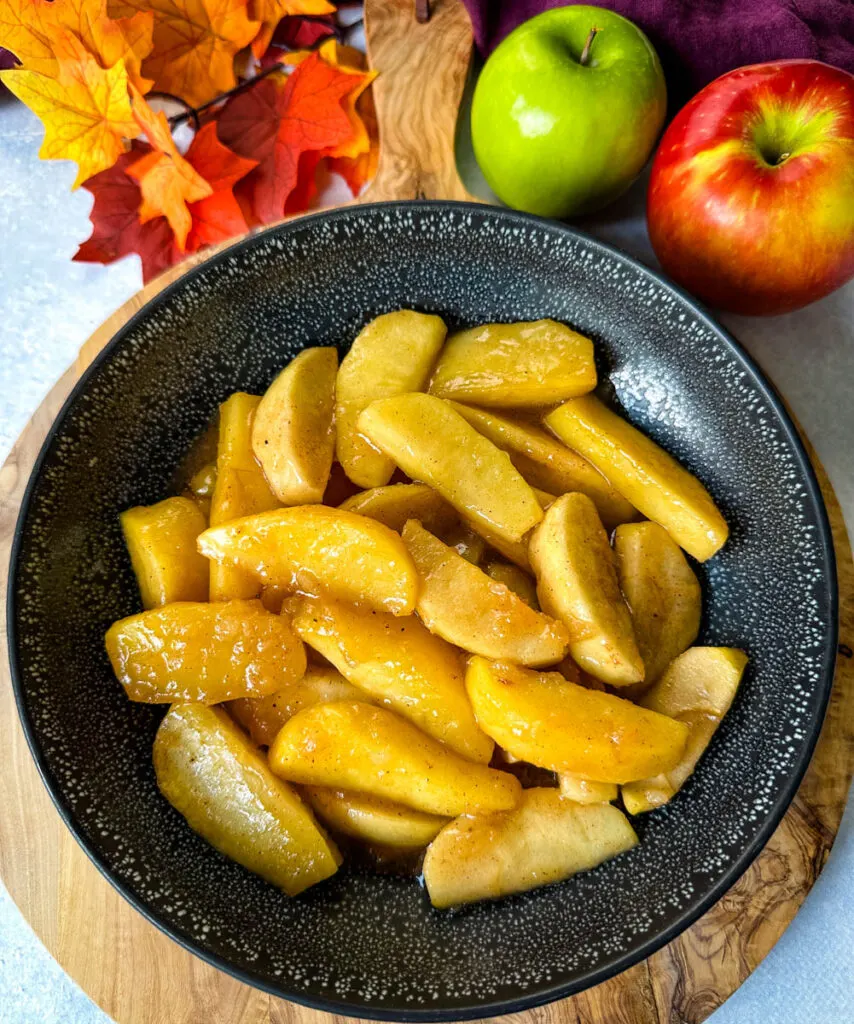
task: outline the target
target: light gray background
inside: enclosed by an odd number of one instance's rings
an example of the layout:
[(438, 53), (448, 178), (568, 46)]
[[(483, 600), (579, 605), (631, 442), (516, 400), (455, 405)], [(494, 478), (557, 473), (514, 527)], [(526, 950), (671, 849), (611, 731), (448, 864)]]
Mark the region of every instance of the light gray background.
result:
[[(43, 131), (35, 117), (7, 96), (0, 98), (0, 459), (5, 456), (33, 410), (71, 361), (90, 332), (141, 286), (141, 274), (136, 256), (107, 267), (71, 263), (77, 244), (89, 235), (90, 194), (69, 191), (74, 175), (72, 165), (36, 159)], [(712, 1024), (849, 1024), (854, 1018), (854, 977), (851, 966), (854, 943), (854, 817), (850, 805), (828, 864), (798, 916), (768, 958), (737, 993), (711, 1017)], [(763, 320), (724, 316), (724, 323), (741, 339), (785, 396), (816, 447), (832, 479), (851, 528), (854, 513), (854, 282), (834, 295), (799, 313)], [(103, 1024), (108, 1020), (60, 969), (32, 933), (0, 885), (0, 1024)], [(643, 222), (643, 182), (603, 217), (582, 227), (654, 266)], [(468, 165), (469, 187), (479, 188)], [(80, 928), (97, 927), (97, 922), (80, 921)]]

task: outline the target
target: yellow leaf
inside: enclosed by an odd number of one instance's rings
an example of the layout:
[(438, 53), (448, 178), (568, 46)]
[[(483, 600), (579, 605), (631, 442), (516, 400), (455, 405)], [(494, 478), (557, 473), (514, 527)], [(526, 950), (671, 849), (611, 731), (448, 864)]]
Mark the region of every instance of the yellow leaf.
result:
[(65, 31), (71, 31), (104, 68), (112, 67), (120, 59), (124, 60), (129, 78), (145, 93), (152, 84), (140, 76), (140, 64), (152, 48), (153, 14), (141, 12), (128, 19), (112, 20), (107, 15), (106, 0), (5, 0), (0, 6), (0, 39), (5, 47), (16, 55), (25, 68), (52, 77), (58, 74), (58, 49), (62, 49)]
[(334, 5), (323, 0), (250, 0), (250, 16), (261, 24), (258, 33), (252, 43), (252, 50), (255, 57), (259, 60), (267, 49), (280, 20), (285, 17), (294, 15), (315, 16), (335, 12)]
[(152, 12), (154, 19), (153, 50), (143, 64), (144, 74), (154, 80), (156, 90), (177, 96), (192, 106), (199, 106), (235, 86), (234, 58), (237, 53), (251, 42), (258, 32), (259, 24), (247, 16), (247, 0), (112, 0), (108, 0), (109, 13), (115, 17), (131, 16), (134, 12)]
[(27, 69), (4, 71), (0, 75), (6, 87), (39, 116), (45, 127), (45, 137), (38, 154), (44, 159), (69, 159), (78, 163), (79, 171), (73, 185), (75, 189), (91, 176), (110, 167), (127, 148), (126, 140), (137, 137), (139, 129), (133, 117), (128, 90), (129, 84), (124, 62), (120, 59), (112, 68), (104, 69), (71, 33), (60, 35), (63, 57), (59, 59), (56, 79)]
[(142, 199), (139, 211), (139, 219), (142, 224), (159, 216), (165, 216), (173, 230), (178, 247), (183, 253), (192, 223), (192, 216), (186, 205), (210, 196), (213, 191), (211, 186), (180, 153), (174, 143), (166, 116), (162, 111), (155, 113), (138, 92), (132, 88), (134, 117), (154, 150), (129, 166), (127, 173), (139, 182)]

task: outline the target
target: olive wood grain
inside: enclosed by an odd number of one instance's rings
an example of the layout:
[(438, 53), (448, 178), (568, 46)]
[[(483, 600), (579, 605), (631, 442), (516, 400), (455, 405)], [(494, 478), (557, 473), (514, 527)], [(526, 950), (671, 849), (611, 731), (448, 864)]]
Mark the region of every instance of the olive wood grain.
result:
[[(4, 625), (0, 673), (0, 875), (31, 927), (70, 976), (119, 1024), (322, 1024), (332, 1018), (246, 987), (183, 950), (132, 909), (95, 868), (61, 822), (40, 779), (21, 730), (12, 693)], [(699, 1024), (746, 979), (779, 938), (821, 872), (839, 826), (854, 766), (854, 659), (840, 656), (828, 714), (810, 768), (787, 815), (751, 868), (700, 921), (648, 960), (604, 984), (567, 1000), (505, 1019), (522, 1024)], [(377, 179), (361, 200), (425, 197), (469, 199), (456, 173), (452, 155), (455, 122), (472, 46), (470, 27), (459, 0), (433, 0), (429, 22), (416, 23), (413, 0), (367, 0), (367, 32), (371, 62), (381, 73), (376, 85), (382, 147)], [(77, 376), (124, 322), (165, 285), (211, 254), (210, 250), (159, 277), (112, 316), (82, 347), (80, 357), (39, 407), (0, 471), (0, 565), (7, 566), (14, 528), (26, 482), (48, 430)], [(854, 647), (854, 565), (841, 511), (828, 478), (812, 453), (831, 521), (839, 566), (842, 644)], [(0, 595), (5, 596), (9, 572), (0, 577)]]

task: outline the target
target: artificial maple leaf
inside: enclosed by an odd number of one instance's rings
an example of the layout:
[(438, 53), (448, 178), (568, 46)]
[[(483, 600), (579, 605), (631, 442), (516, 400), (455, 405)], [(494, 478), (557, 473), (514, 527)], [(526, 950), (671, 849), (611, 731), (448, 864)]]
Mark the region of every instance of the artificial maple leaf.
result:
[(165, 216), (173, 230), (178, 247), (183, 253), (192, 223), (192, 216), (186, 205), (201, 200), (212, 194), (212, 187), (179, 152), (173, 140), (165, 113), (153, 111), (141, 95), (131, 87), (134, 117), (154, 150), (142, 157), (128, 168), (128, 174), (139, 182), (142, 198), (139, 214), (140, 221), (144, 223), (158, 216)]
[(311, 16), (334, 13), (336, 7), (324, 0), (250, 0), (250, 16), (260, 23), (258, 33), (252, 43), (252, 50), (257, 60), (261, 58), (268, 47), (279, 23), (283, 18), (296, 15)]
[(0, 76), (7, 87), (39, 116), (45, 127), (45, 136), (38, 154), (44, 159), (70, 159), (78, 163), (78, 174), (72, 187), (76, 189), (86, 179), (112, 165), (127, 148), (126, 140), (138, 136), (139, 129), (132, 115), (128, 76), (122, 60), (105, 70), (74, 36), (65, 31), (61, 37), (63, 56), (59, 59), (56, 79), (27, 69), (1, 72)]
[(353, 87), (351, 76), (327, 64), (316, 54), (312, 54), (294, 69), (284, 82), (268, 77), (246, 92), (231, 99), (220, 114), (218, 120), (220, 140), (241, 156), (259, 161), (258, 167), (241, 183), (241, 193), (251, 209), (253, 218), (260, 223), (271, 223), (281, 218), (289, 195), (297, 184), (299, 158), (304, 152), (329, 150), (346, 141), (353, 132), (352, 123), (342, 105), (342, 100)]
[(126, 173), (129, 165), (140, 158), (140, 152), (148, 147), (140, 147), (120, 156), (114, 165), (87, 180), (83, 187), (92, 193), (94, 202), (90, 216), (93, 226), (91, 237), (81, 245), (73, 258), (80, 262), (110, 263), (124, 256), (135, 253), (141, 257), (144, 281), (148, 281), (174, 262), (176, 257), (173, 232), (165, 217), (159, 217), (142, 224), (139, 219), (138, 211), (142, 199), (139, 184)]
[(208, 183), (213, 191), (211, 195), (189, 205), (192, 223), (186, 242), (186, 252), (193, 252), (207, 245), (216, 244), (246, 232), (249, 227), (239, 204), (232, 191), (235, 184), (255, 168), (258, 162), (238, 156), (218, 140), (216, 123), (212, 122), (203, 127), (194, 137), (186, 156), (187, 160)]
[(108, 0), (108, 8), (113, 17), (127, 17), (138, 11), (152, 11), (154, 18), (153, 50), (143, 64), (143, 72), (154, 80), (156, 90), (174, 95), (195, 107), (203, 104), (237, 85), (234, 67), (234, 56), (255, 38), (260, 26), (247, 15), (247, 0), (116, 0)]
[(311, 49), (322, 40), (335, 34), (334, 22), (331, 16), (312, 17), (298, 16), (289, 16), (282, 19), (273, 34), (271, 44), (291, 50), (298, 50)]
[(54, 78), (58, 71), (58, 52), (64, 31), (73, 33), (104, 68), (112, 67), (120, 59), (124, 60), (129, 77), (145, 93), (152, 83), (142, 77), (140, 71), (141, 61), (152, 49), (153, 14), (141, 11), (128, 19), (114, 20), (107, 15), (106, 0), (5, 0), (0, 6), (0, 37), (26, 68)]

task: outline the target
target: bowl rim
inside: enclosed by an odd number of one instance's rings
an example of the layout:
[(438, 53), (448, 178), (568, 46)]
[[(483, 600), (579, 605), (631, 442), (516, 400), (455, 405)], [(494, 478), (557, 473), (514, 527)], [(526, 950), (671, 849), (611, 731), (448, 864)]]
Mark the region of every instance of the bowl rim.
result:
[[(181, 947), (237, 980), (275, 996), (320, 1011), (369, 1020), (408, 1022), (436, 1022), (474, 1020), (521, 1012), (561, 1000), (613, 978), (651, 956), (691, 926), (724, 896), (755, 860), (781, 822), (806, 773), (824, 722), (834, 679), (838, 639), (839, 593), (833, 534), (821, 489), (812, 462), (782, 397), (742, 344), (694, 297), (654, 269), (618, 249), (562, 222), (478, 202), (417, 199), (351, 205), (304, 215), (245, 236), (185, 272), (154, 295), (122, 325), (81, 374), (53, 421), (31, 470), (14, 529), (7, 580), (6, 623), (10, 676), (21, 726), (41, 778), (62, 821), (97, 869), (137, 912)], [(285, 989), (205, 948), (160, 918), (126, 883), (114, 876), (105, 860), (76, 824), (74, 813), (63, 795), (62, 787), (51, 771), (25, 703), (18, 649), (16, 595), (24, 533), (34, 492), (55, 439), (72, 408), (101, 367), (152, 309), (169, 302), (173, 294), (210, 266), (251, 249), (274, 236), (291, 234), (319, 222), (375, 217), (390, 210), (467, 212), (494, 217), (529, 228), (549, 228), (639, 273), (676, 298), (728, 348), (777, 415), (804, 478), (808, 495), (817, 510), (830, 616), (830, 634), (822, 666), (819, 698), (810, 732), (792, 769), (757, 834), (703, 897), (687, 906), (669, 926), (653, 933), (634, 950), (584, 972), (575, 979), (521, 995), (452, 1009), (387, 1009)]]

